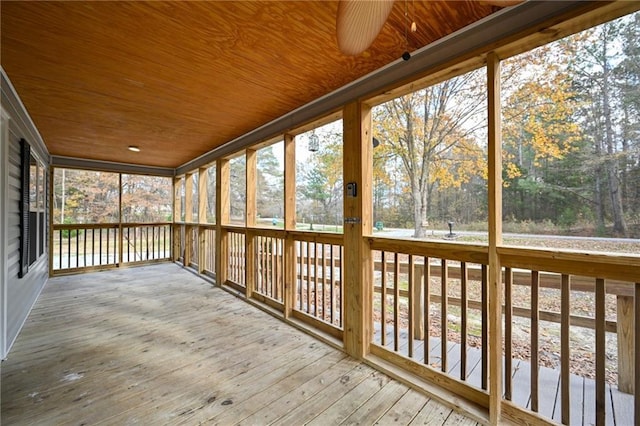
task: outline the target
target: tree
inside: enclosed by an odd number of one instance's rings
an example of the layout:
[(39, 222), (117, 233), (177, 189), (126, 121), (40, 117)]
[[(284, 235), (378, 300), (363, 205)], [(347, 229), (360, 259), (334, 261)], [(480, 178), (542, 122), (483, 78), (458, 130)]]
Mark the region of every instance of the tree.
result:
[[(571, 53), (569, 44), (556, 44), (547, 45), (505, 61), (502, 80), (503, 96), (503, 146), (504, 212), (506, 216), (522, 220), (541, 220), (558, 218), (566, 209), (570, 209), (579, 190), (571, 186), (576, 183), (570, 176), (576, 174), (576, 167), (565, 167), (573, 161), (582, 141), (582, 132), (574, 117), (578, 105), (572, 87), (572, 81), (566, 69)], [(575, 216), (569, 212), (566, 216)]]
[(326, 224), (333, 224), (338, 225), (342, 217), (343, 183), (342, 160), (342, 135), (341, 128), (338, 128), (337, 123), (332, 123), (315, 130), (320, 139), (319, 150), (309, 154), (305, 161), (297, 163), (297, 175), (300, 182), (297, 189), (298, 201), (298, 215), (304, 215), (305, 210), (309, 219)]
[(258, 151), (257, 156), (257, 210), (259, 215), (265, 217), (282, 217), (283, 213), (284, 193), (284, 176), (283, 165), (280, 159), (277, 158), (273, 150), (273, 146), (268, 146)]
[(486, 161), (477, 137), (480, 130), (486, 127), (486, 120), (481, 117), (486, 108), (486, 87), (484, 70), (477, 70), (392, 100), (374, 108), (374, 136), (387, 146), (390, 154), (401, 159), (403, 172), (408, 182), (413, 210), (414, 238), (424, 237), (431, 209), (434, 189), (458, 188), (477, 174), (486, 174)]
[(229, 180), (230, 189), (229, 193), (230, 203), (230, 220), (245, 222), (246, 202), (246, 155), (241, 155), (230, 160), (229, 168), (230, 182)]
[(620, 184), (620, 174), (618, 157), (620, 142), (620, 116), (616, 112), (620, 110), (620, 94), (615, 85), (613, 69), (620, 60), (617, 56), (621, 24), (619, 20), (601, 25), (585, 32), (577, 40), (579, 44), (576, 56), (581, 59), (573, 62), (571, 68), (575, 75), (575, 82), (579, 90), (582, 106), (581, 116), (584, 120), (582, 125), (593, 144), (593, 152), (596, 164), (596, 174), (595, 201), (597, 205), (600, 226), (604, 226), (605, 196), (608, 192), (608, 201), (613, 221), (613, 232), (618, 235), (627, 236), (627, 230)]

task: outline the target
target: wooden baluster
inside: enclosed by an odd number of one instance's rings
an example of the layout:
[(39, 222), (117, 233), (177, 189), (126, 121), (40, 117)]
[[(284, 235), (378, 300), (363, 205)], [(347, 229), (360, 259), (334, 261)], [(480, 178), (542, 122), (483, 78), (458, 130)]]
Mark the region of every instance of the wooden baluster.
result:
[(68, 268), (71, 268), (71, 238), (72, 230), (70, 229), (68, 230), (67, 241), (68, 246), (67, 249), (67, 259)]
[(335, 325), (336, 301), (335, 289), (334, 274), (334, 253), (333, 255), (334, 246), (332, 243), (330, 246), (330, 270), (331, 300), (331, 323)]
[(322, 314), (321, 318), (323, 321), (327, 321), (326, 314), (326, 286), (325, 288), (326, 282), (326, 261), (325, 254), (326, 248), (324, 243), (321, 244), (322, 249), (321, 254), (321, 266), (322, 264), (321, 271), (322, 272), (321, 279), (321, 298), (322, 304), (321, 302), (322, 311), (321, 309)]
[(386, 282), (387, 274), (386, 255), (385, 251), (381, 251), (381, 344), (383, 347), (386, 346), (386, 304), (387, 300), (386, 291), (387, 286)]
[(80, 267), (79, 266), (79, 228), (78, 230), (77, 228), (75, 237), (76, 253), (76, 268)]
[(100, 228), (99, 231), (99, 265), (102, 265), (102, 243), (103, 237), (102, 232), (102, 228)]
[(481, 359), (481, 386), (483, 390), (487, 390), (489, 369), (488, 363), (489, 357), (489, 339), (488, 334), (489, 322), (488, 299), (488, 278), (487, 265), (481, 265), (481, 305), (482, 303), (481, 322), (482, 344), (481, 350), (482, 354)]
[(320, 299), (319, 301), (318, 280), (319, 271), (318, 256), (318, 247), (319, 243), (315, 242), (314, 243), (314, 290), (314, 315), (316, 318), (320, 318), (319, 313), (319, 305)]
[(447, 259), (441, 259), (441, 343), (441, 371), (447, 373), (447, 331), (448, 293), (448, 272)]
[(340, 284), (338, 288), (339, 290), (338, 306), (339, 318), (339, 323), (336, 325), (341, 326), (344, 322), (344, 311), (343, 294), (344, 272), (343, 268), (344, 248), (343, 246), (339, 246), (339, 258)]
[(505, 270), (504, 284), (505, 298), (505, 335), (504, 339), (505, 343), (505, 360), (504, 381), (505, 385), (504, 396), (506, 400), (511, 401), (512, 397), (512, 339), (513, 331), (512, 327), (513, 321), (513, 308), (512, 293), (513, 273), (511, 268), (507, 267)]
[(467, 360), (467, 310), (468, 306), (467, 295), (467, 267), (465, 262), (461, 262), (460, 268), (461, 282), (461, 332), (460, 338), (461, 342), (460, 353), (460, 380), (466, 380)]
[(606, 417), (606, 398), (605, 355), (605, 299), (605, 279), (596, 278), (595, 297), (595, 334), (596, 356), (595, 387), (596, 385), (596, 426), (605, 425)]
[(561, 419), (562, 423), (568, 425), (570, 421), (570, 330), (570, 277), (564, 273), (561, 277), (561, 368)]
[(399, 300), (400, 292), (398, 280), (399, 278), (399, 265), (398, 254), (396, 251), (394, 254), (394, 277), (393, 281), (394, 299), (393, 315), (394, 319), (394, 351), (398, 352), (399, 348), (400, 327), (399, 324)]
[(278, 268), (277, 267), (278, 259), (277, 255), (278, 251), (278, 240), (274, 237), (269, 237), (270, 243), (269, 245), (271, 249), (271, 272), (270, 295), (273, 299), (277, 299)]
[(538, 377), (539, 368), (539, 271), (532, 271), (531, 274), (531, 354), (531, 363), (530, 367), (531, 371), (531, 410), (538, 413), (539, 407)]
[(423, 257), (424, 267), (423, 277), (424, 293), (424, 307), (423, 305), (424, 312), (423, 316), (424, 324), (424, 364), (430, 364), (429, 354), (430, 352), (430, 302), (430, 261), (429, 257)]
[(310, 241), (307, 241), (306, 248), (307, 249), (306, 254), (306, 262), (307, 266), (306, 273), (307, 277), (306, 284), (307, 295), (306, 304), (306, 313), (311, 314), (311, 308), (310, 310), (311, 302), (311, 269), (310, 265), (311, 265), (310, 245)]
[(87, 254), (87, 236), (88, 230), (85, 229), (83, 232), (83, 237), (84, 241), (83, 246), (83, 254), (84, 264), (83, 266), (87, 267), (87, 260), (86, 262)]
[[(59, 269), (63, 269), (63, 230), (59, 228), (58, 232), (58, 236), (59, 254)], [(85, 261), (85, 266), (86, 264), (86, 259)]]
[(413, 291), (414, 283), (414, 259), (413, 255), (409, 255), (408, 274), (408, 357), (413, 358), (414, 330), (414, 321), (413, 302), (412, 298), (414, 294), (414, 289)]

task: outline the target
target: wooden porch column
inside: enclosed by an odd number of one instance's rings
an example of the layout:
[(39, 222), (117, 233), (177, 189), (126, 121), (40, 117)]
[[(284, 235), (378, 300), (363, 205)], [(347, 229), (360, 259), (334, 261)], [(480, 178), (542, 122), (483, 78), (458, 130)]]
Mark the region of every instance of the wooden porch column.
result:
[[(295, 189), (296, 175), (295, 152), (295, 137), (289, 134), (284, 134), (284, 192), (285, 196), (284, 203), (284, 225), (285, 231), (296, 230), (296, 198)], [(284, 245), (284, 317), (289, 318), (292, 313), (295, 301), (296, 281), (296, 251), (295, 242), (292, 236), (287, 231)]]
[(123, 249), (124, 245), (123, 228), (123, 216), (122, 195), (123, 191), (122, 182), (122, 173), (119, 173), (119, 195), (118, 202), (119, 206), (118, 207), (119, 211), (118, 232), (118, 259), (117, 261), (119, 266), (123, 264)]
[(617, 295), (617, 319), (616, 323), (618, 343), (618, 389), (622, 392), (634, 394), (635, 375), (634, 360), (634, 296), (625, 296)]
[(355, 184), (356, 196), (350, 196), (345, 189), (344, 196), (344, 246), (343, 285), (344, 314), (343, 323), (345, 352), (356, 358), (361, 359), (368, 355), (372, 336), (372, 313), (373, 267), (371, 251), (363, 236), (372, 234), (372, 161), (371, 108), (356, 101), (345, 106), (343, 116), (343, 172), (345, 186)]
[(497, 247), (502, 244), (502, 169), (501, 132), (500, 73), (500, 60), (493, 51), (487, 55), (488, 114), (488, 205), (489, 221), (488, 225), (489, 243), (489, 263), (488, 267), (489, 289), (488, 305), (489, 315), (489, 404), (490, 424), (495, 425), (500, 424), (501, 414), (502, 388), (502, 281), (500, 258), (497, 252)]
[(256, 192), (257, 170), (257, 151), (254, 149), (246, 149), (246, 192), (245, 225), (246, 230), (245, 239), (245, 296), (250, 299), (255, 288), (256, 272), (256, 238), (254, 230), (256, 223), (256, 200), (257, 196)]
[(227, 234), (222, 225), (228, 224), (230, 211), (229, 206), (230, 201), (229, 194), (229, 190), (230, 168), (228, 159), (218, 159), (216, 167), (216, 261), (216, 283), (219, 287), (227, 280), (228, 256), (228, 249)]
[[(208, 196), (207, 173), (207, 167), (199, 168), (198, 179), (198, 223), (200, 224), (207, 223), (207, 210)], [(205, 257), (206, 245), (206, 231), (207, 230), (200, 226), (198, 228), (198, 272), (203, 273), (205, 269), (205, 263), (206, 255)]]
[[(185, 175), (185, 223), (189, 224), (193, 222), (193, 178), (192, 180), (193, 173)], [(191, 257), (192, 235), (190, 226), (188, 224), (185, 228), (185, 236), (184, 259), (184, 266), (190, 266), (192, 261)]]
[(181, 221), (181, 187), (182, 189), (181, 181), (182, 177), (177, 177), (173, 179), (174, 198), (173, 237), (173, 261), (177, 262), (180, 256), (180, 231), (181, 227), (176, 225), (176, 223)]

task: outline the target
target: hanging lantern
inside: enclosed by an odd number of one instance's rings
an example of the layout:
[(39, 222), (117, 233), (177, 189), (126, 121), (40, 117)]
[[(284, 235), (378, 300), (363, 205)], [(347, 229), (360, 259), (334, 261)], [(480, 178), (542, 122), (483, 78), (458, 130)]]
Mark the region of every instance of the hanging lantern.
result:
[(314, 133), (312, 133), (309, 137), (308, 146), (308, 150), (311, 152), (317, 152), (319, 149), (319, 137)]

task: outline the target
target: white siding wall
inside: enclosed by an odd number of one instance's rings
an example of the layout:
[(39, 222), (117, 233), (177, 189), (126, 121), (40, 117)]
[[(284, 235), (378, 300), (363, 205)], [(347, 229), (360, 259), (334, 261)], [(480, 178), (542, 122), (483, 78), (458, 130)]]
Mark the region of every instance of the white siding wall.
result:
[[(31, 266), (26, 276), (19, 278), (20, 197), (20, 138), (26, 139), (31, 146), (32, 153), (48, 167), (49, 163), (49, 155), (42, 140), (4, 71), (2, 69), (1, 99), (3, 112), (8, 116), (8, 138), (3, 138), (2, 157), (1, 162), (2, 166), (0, 183), (2, 187), (0, 193), (3, 198), (2, 213), (2, 238), (0, 242), (3, 246), (0, 273), (3, 280), (2, 304), (0, 305), (2, 325), (0, 329), (3, 335), (1, 339), (0, 358), (7, 358), (10, 349), (47, 280), (49, 275), (48, 254), (48, 241), (45, 241), (45, 253)], [(45, 227), (48, 223), (48, 202), (47, 204)], [(48, 198), (48, 187), (45, 196)]]

